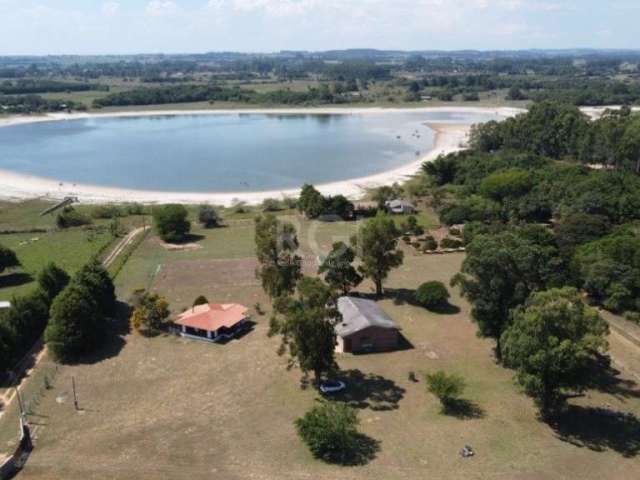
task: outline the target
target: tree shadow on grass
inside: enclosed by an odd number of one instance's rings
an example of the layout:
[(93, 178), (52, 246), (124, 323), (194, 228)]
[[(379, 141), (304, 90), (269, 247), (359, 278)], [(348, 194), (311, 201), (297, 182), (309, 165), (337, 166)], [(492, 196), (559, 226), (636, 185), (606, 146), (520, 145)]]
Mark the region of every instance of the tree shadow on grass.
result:
[(169, 242), (172, 244), (181, 245), (193, 243), (196, 243), (206, 238), (206, 236), (198, 234), (189, 233), (189, 234), (184, 235), (182, 239), (178, 241)]
[(93, 364), (101, 362), (110, 358), (116, 357), (125, 346), (124, 336), (130, 333), (130, 324), (129, 320), (132, 312), (132, 307), (125, 303), (117, 301), (116, 308), (113, 317), (105, 320), (105, 329), (104, 340), (100, 346), (96, 350), (77, 359), (75, 363), (80, 364)]
[(640, 421), (635, 415), (613, 411), (605, 409), (571, 405), (561, 414), (549, 423), (559, 439), (579, 447), (585, 447), (595, 451), (601, 452), (608, 449), (616, 451), (625, 457), (636, 457), (640, 452)]
[(348, 449), (322, 459), (328, 463), (344, 466), (363, 466), (375, 459), (380, 449), (380, 441), (359, 432), (354, 436), (352, 446)]
[(443, 406), (442, 411), (443, 414), (463, 420), (480, 419), (485, 417), (485, 411), (475, 402), (465, 399), (456, 399), (448, 402), (446, 406)]
[(2, 288), (15, 287), (30, 283), (34, 281), (33, 275), (25, 272), (15, 272), (13, 273), (6, 274), (4, 275), (0, 275), (0, 289)]
[(347, 387), (344, 391), (331, 397), (338, 401), (342, 401), (353, 408), (364, 409), (369, 408), (375, 411), (384, 411), (393, 410), (399, 408), (399, 402), (404, 396), (406, 390), (398, 385), (393, 381), (379, 375), (371, 374), (365, 374), (357, 369), (340, 372), (338, 378), (346, 383)]
[[(392, 299), (395, 305), (409, 305), (421, 308), (425, 308), (424, 306), (418, 303), (415, 299), (415, 290), (402, 288), (395, 289), (387, 288), (383, 298), (387, 298)], [(426, 310), (443, 315), (452, 315), (460, 313), (460, 308), (447, 302), (439, 306), (428, 309)], [(360, 294), (361, 297), (376, 300), (381, 299), (374, 294)]]
[(597, 359), (589, 371), (589, 380), (588, 387), (613, 396), (620, 400), (631, 398), (640, 398), (640, 387), (635, 381), (619, 377), (621, 372), (612, 366), (610, 357), (601, 355)]

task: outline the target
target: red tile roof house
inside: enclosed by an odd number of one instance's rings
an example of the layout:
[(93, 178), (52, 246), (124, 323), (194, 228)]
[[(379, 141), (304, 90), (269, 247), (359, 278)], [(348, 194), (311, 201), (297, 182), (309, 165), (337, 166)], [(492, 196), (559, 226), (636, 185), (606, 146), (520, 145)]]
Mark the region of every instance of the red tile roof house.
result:
[(242, 305), (236, 304), (207, 304), (194, 307), (180, 314), (174, 324), (178, 326), (180, 335), (184, 337), (200, 340), (215, 342), (232, 338), (244, 329), (249, 320), (248, 309)]

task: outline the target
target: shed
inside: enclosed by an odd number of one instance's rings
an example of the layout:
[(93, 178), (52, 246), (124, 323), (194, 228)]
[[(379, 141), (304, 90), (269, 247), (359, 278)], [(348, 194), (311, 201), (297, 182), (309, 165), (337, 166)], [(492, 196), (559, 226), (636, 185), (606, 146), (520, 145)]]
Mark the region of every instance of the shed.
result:
[(415, 214), (416, 210), (415, 206), (409, 202), (404, 200), (397, 199), (395, 200), (385, 202), (385, 206), (387, 210), (391, 213), (398, 214)]
[(337, 342), (336, 351), (341, 353), (346, 352), (359, 352), (392, 350), (398, 347), (400, 336), (400, 328), (382, 308), (374, 301), (355, 297), (345, 296), (338, 299), (338, 309), (342, 316), (341, 322), (336, 325)]

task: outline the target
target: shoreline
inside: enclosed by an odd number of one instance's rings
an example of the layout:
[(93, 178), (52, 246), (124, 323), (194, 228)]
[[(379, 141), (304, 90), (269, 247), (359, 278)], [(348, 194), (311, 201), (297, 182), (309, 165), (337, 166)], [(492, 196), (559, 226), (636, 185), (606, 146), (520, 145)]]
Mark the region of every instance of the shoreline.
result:
[[(0, 200), (18, 201), (37, 198), (55, 201), (68, 196), (78, 197), (79, 202), (93, 204), (134, 202), (148, 204), (173, 203), (193, 204), (206, 203), (228, 207), (240, 202), (255, 206), (268, 198), (280, 199), (297, 196), (300, 188), (252, 192), (172, 192), (130, 189), (64, 182), (46, 178), (17, 173), (0, 169)], [(259, 109), (251, 110), (143, 111), (96, 114), (92, 113), (52, 114), (36, 117), (13, 117), (0, 120), (0, 128), (23, 124), (91, 118), (107, 118), (153, 116), (190, 115), (269, 114), (337, 114), (350, 115), (368, 113), (404, 113), (408, 111), (421, 113), (443, 111), (455, 113), (496, 113), (505, 117), (516, 115), (521, 110), (509, 107), (488, 108), (466, 107), (442, 107), (414, 109), (391, 108), (369, 108), (339, 109), (332, 108), (310, 109)], [(368, 189), (404, 181), (417, 172), (424, 161), (432, 161), (440, 155), (452, 153), (463, 149), (468, 137), (471, 125), (467, 124), (439, 122), (428, 122), (424, 124), (435, 132), (432, 149), (415, 161), (391, 170), (363, 177), (316, 185), (317, 189), (324, 195), (344, 195), (351, 200), (361, 199)]]

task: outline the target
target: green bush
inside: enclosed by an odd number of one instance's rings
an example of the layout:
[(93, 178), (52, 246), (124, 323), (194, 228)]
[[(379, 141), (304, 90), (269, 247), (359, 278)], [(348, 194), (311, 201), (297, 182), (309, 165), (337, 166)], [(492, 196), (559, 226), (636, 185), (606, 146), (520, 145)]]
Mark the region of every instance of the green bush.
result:
[(111, 219), (123, 216), (123, 212), (118, 206), (114, 205), (100, 205), (93, 208), (91, 212), (91, 216), (96, 219)]
[(205, 305), (209, 303), (208, 299), (205, 296), (201, 295), (195, 299), (193, 303), (193, 307), (201, 305)]
[(0, 274), (4, 272), (6, 269), (10, 269), (15, 267), (19, 267), (21, 264), (14, 251), (0, 244)]
[(453, 236), (460, 237), (462, 236), (462, 233), (459, 228), (453, 227), (452, 226), (449, 230), (449, 234)]
[(274, 212), (281, 211), (285, 209), (283, 203), (276, 199), (270, 198), (266, 198), (262, 203), (261, 208), (263, 212)]
[(204, 204), (199, 206), (198, 213), (198, 221), (206, 228), (212, 228), (220, 226), (220, 218), (216, 210), (210, 205)]
[(58, 214), (56, 218), (56, 224), (58, 228), (63, 229), (80, 226), (87, 225), (91, 223), (91, 219), (87, 216), (79, 212), (72, 207), (68, 206), (63, 209), (63, 211)]
[(436, 240), (435, 240), (433, 236), (427, 236), (424, 241), (424, 249), (429, 251), (433, 251), (438, 249), (438, 244)]
[(440, 307), (446, 304), (450, 296), (449, 292), (443, 283), (438, 281), (432, 281), (421, 284), (415, 293), (415, 299), (418, 304), (428, 309), (432, 309)]
[(445, 239), (441, 240), (440, 245), (443, 249), (455, 249), (463, 247), (463, 242), (459, 240), (448, 238), (443, 238)]
[(448, 374), (443, 371), (438, 371), (432, 374), (426, 374), (425, 379), (428, 391), (437, 397), (440, 401), (444, 411), (448, 411), (459, 399), (463, 393), (466, 386), (464, 379), (460, 376), (455, 374)]

